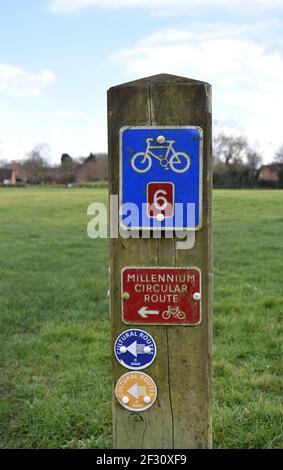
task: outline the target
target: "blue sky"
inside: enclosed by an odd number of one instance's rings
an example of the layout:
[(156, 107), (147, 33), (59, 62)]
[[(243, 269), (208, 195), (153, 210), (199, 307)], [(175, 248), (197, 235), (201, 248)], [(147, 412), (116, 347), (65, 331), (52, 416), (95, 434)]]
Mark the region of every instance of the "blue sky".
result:
[(215, 129), (223, 128), (226, 132), (246, 134), (251, 142), (262, 152), (265, 161), (271, 160), (275, 151), (283, 142), (282, 120), (283, 98), (283, 0), (71, 0), (0, 0), (0, 159), (22, 159), (36, 144), (47, 143), (50, 147), (48, 158), (54, 163), (59, 161), (61, 153), (67, 152), (74, 156), (86, 155), (91, 151), (107, 151), (106, 92), (110, 86), (157, 73), (172, 73), (210, 82), (213, 87), (213, 105)]

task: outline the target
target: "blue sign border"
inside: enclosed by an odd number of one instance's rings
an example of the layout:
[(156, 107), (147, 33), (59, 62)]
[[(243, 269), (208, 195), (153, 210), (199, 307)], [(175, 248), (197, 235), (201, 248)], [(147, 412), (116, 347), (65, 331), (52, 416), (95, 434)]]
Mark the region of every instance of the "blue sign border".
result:
[(194, 227), (189, 227), (183, 226), (179, 227), (165, 226), (141, 226), (143, 225), (129, 227), (123, 224), (123, 215), (122, 211), (119, 211), (119, 223), (121, 228), (127, 231), (140, 230), (163, 230), (176, 231), (180, 230), (191, 231), (199, 231), (202, 227), (202, 205), (203, 183), (203, 129), (199, 126), (160, 126), (151, 126), (123, 126), (119, 132), (119, 173), (119, 208), (123, 203), (123, 132), (130, 129), (137, 130), (150, 130), (167, 129), (171, 130), (178, 129), (196, 129), (200, 134), (199, 157), (199, 199), (198, 224)]
[[(114, 346), (114, 353), (117, 360), (121, 365), (127, 369), (134, 371), (139, 371), (144, 369), (150, 366), (154, 361), (156, 357), (157, 351), (157, 347), (154, 339), (152, 335), (146, 331), (140, 328), (131, 327), (133, 328), (128, 328), (128, 329), (121, 332), (116, 339)], [(154, 346), (154, 354), (151, 356), (149, 356), (151, 359), (148, 363), (142, 366), (135, 367), (131, 366), (129, 366), (122, 360), (118, 357), (116, 349), (117, 345), (117, 343), (122, 335), (126, 334), (128, 332), (133, 330), (144, 333), (145, 335), (149, 337), (151, 341)]]

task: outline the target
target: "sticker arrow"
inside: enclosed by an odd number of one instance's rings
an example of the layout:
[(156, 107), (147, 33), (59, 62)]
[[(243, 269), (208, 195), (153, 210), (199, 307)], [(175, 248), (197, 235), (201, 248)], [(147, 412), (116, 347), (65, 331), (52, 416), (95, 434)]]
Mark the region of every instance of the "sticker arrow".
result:
[(130, 394), (136, 398), (140, 397), (139, 396), (138, 389), (138, 384), (136, 384), (138, 383), (134, 384), (131, 388), (127, 390), (129, 394)]
[(137, 399), (141, 396), (145, 396), (146, 394), (146, 387), (144, 386), (139, 386), (138, 383), (135, 383), (131, 388), (126, 391), (133, 396), (133, 397)]
[(138, 310), (139, 315), (143, 317), (143, 318), (147, 318), (149, 314), (150, 315), (155, 315), (153, 314), (158, 315), (159, 313), (159, 311), (157, 310), (148, 310), (147, 307), (143, 307)]
[(128, 345), (127, 351), (128, 351), (135, 357), (137, 357), (137, 341), (133, 342), (129, 347)]

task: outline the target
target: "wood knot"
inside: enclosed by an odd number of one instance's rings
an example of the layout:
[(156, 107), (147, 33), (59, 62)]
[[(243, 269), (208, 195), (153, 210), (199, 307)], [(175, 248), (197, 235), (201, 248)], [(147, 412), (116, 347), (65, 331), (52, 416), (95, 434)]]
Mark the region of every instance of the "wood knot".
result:
[(132, 413), (129, 417), (128, 421), (130, 421), (128, 422), (133, 425), (137, 424), (140, 424), (144, 422), (144, 418), (138, 413)]

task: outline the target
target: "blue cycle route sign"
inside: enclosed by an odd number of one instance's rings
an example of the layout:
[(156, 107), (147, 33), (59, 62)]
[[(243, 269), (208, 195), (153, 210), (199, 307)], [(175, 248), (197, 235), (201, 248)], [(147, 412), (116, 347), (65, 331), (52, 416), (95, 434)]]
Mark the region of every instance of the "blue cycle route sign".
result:
[(114, 352), (117, 359), (124, 367), (133, 370), (141, 370), (149, 366), (154, 361), (156, 354), (156, 345), (152, 336), (145, 331), (140, 329), (129, 329), (122, 332), (117, 338), (114, 347)]
[(195, 126), (164, 127), (158, 126), (150, 126), (146, 127), (123, 127), (120, 131), (120, 199), (121, 209), (120, 218), (121, 226), (125, 229), (179, 229), (196, 230), (201, 228), (202, 206), (202, 145), (203, 137), (202, 128)]

